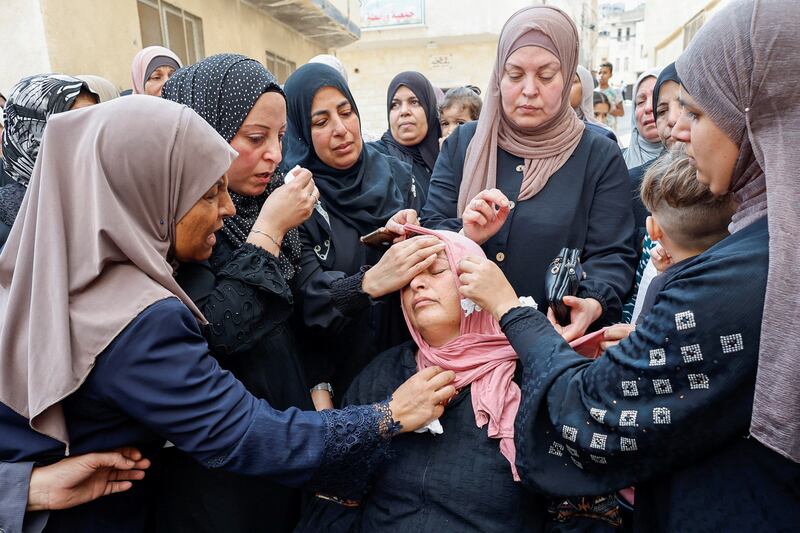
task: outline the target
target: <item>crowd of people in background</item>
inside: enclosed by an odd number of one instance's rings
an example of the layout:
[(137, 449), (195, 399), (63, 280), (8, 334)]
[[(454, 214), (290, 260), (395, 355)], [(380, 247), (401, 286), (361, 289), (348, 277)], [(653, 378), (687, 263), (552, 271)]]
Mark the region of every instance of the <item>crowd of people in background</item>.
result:
[[(800, 521), (800, 380), (796, 230), (800, 195), (795, 178), (800, 127), (800, 88), (784, 75), (800, 62), (800, 14), (791, 0), (734, 0), (704, 25), (677, 62), (642, 73), (632, 88), (630, 117), (612, 83), (613, 64), (600, 64), (597, 78), (578, 62), (579, 36), (574, 22), (559, 8), (537, 5), (515, 12), (502, 29), (486, 91), (468, 85), (443, 92), (418, 71), (399, 72), (386, 87), (386, 131), (377, 139), (365, 132), (344, 64), (331, 55), (316, 56), (281, 83), (258, 61), (239, 54), (220, 53), (187, 66), (167, 47), (147, 47), (132, 60), (132, 96), (97, 75), (42, 74), (24, 78), (0, 101), (4, 107), (0, 196), (0, 531), (238, 532), (549, 531), (791, 531)], [(615, 128), (630, 119), (630, 141), (621, 147)], [(573, 280), (567, 292), (554, 298), (552, 286)]]

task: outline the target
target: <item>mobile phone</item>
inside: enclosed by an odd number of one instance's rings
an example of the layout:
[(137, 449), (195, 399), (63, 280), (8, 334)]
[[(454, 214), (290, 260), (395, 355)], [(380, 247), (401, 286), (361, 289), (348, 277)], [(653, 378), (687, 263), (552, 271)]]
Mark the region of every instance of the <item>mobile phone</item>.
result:
[(397, 235), (383, 228), (378, 229), (360, 238), (361, 243), (373, 247), (384, 247), (390, 245), (397, 236)]

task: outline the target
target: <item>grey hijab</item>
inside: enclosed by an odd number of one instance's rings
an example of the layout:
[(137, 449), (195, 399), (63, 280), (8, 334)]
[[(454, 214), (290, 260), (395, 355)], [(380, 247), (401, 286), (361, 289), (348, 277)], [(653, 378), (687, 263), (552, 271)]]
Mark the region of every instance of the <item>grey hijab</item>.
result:
[(657, 80), (660, 70), (659, 68), (646, 71), (640, 75), (633, 87), (633, 95), (634, 105), (631, 114), (631, 133), (629, 146), (623, 151), (623, 155), (627, 168), (630, 169), (640, 166), (657, 158), (663, 150), (663, 146), (660, 140), (653, 142), (648, 142), (640, 133), (636, 121), (635, 105), (636, 97), (640, 84), (647, 78), (652, 77)]
[(797, 274), (800, 257), (796, 234), (797, 222), (800, 218), (800, 189), (797, 184), (797, 170), (800, 164), (800, 86), (792, 75), (800, 66), (800, 11), (795, 0), (734, 0), (705, 25), (676, 64), (683, 86), (709, 116), (741, 148), (730, 188), (740, 203), (731, 228), (735, 231), (768, 214), (769, 234), (769, 270), (762, 324), (758, 369), (750, 434), (768, 447), (796, 462), (800, 462), (800, 360), (796, 352), (800, 341), (800, 278)]
[(61, 401), (79, 388), (92, 369), (96, 358), (138, 314), (156, 301), (177, 296), (202, 322), (206, 320), (175, 280), (169, 258), (174, 247), (177, 223), (226, 171), (237, 154), (201, 117), (185, 106), (150, 96), (132, 96), (54, 116), (47, 126), (25, 199), (0, 259), (0, 401), (30, 421), (31, 428), (65, 443), (69, 452), (69, 439)]

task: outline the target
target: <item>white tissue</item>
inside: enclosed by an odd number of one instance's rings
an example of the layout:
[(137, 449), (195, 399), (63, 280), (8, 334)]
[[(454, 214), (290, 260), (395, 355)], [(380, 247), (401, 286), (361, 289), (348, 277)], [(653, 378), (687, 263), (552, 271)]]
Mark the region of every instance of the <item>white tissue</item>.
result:
[(286, 185), (292, 182), (297, 176), (296, 177), (296, 172), (300, 170), (301, 166), (297, 165), (284, 177), (284, 181)]
[(443, 434), (443, 428), (438, 418), (430, 422), (422, 428), (415, 430), (415, 433), (420, 433), (429, 432), (435, 435)]

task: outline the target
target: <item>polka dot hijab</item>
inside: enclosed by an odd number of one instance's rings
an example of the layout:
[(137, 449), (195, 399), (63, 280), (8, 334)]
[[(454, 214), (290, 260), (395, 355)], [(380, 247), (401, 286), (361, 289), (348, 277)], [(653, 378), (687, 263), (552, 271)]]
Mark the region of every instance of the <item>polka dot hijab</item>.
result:
[[(194, 110), (212, 126), (227, 142), (231, 141), (260, 96), (268, 91), (284, 94), (275, 77), (256, 60), (237, 54), (219, 54), (207, 58), (195, 64), (177, 71), (164, 85), (162, 93), (164, 98), (186, 105)], [(258, 196), (245, 196), (229, 191), (238, 214), (227, 219), (221, 233), (235, 247), (242, 246), (257, 218), (263, 204), (271, 193), (284, 183), (283, 174), (277, 169), (266, 191)], [(285, 278), (291, 279), (298, 267), (301, 249), (298, 231), (294, 229), (287, 232), (282, 243), (279, 263)]]

